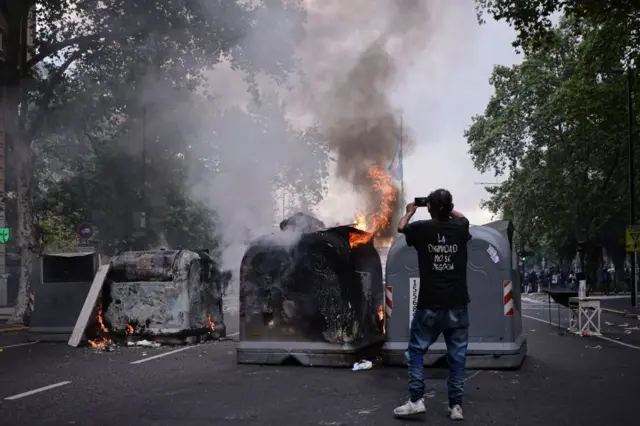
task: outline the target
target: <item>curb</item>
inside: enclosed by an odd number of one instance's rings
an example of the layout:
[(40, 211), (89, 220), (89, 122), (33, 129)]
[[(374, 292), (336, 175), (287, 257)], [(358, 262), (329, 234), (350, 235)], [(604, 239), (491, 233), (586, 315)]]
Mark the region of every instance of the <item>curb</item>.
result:
[(630, 312), (616, 310), (608, 308), (601, 308), (601, 311), (607, 313), (617, 315), (625, 318), (629, 318), (636, 319), (640, 320), (640, 315), (636, 314), (628, 313)]
[(8, 333), (15, 332), (26, 331), (30, 328), (26, 326), (16, 326), (18, 327), (6, 328), (0, 328), (0, 333)]

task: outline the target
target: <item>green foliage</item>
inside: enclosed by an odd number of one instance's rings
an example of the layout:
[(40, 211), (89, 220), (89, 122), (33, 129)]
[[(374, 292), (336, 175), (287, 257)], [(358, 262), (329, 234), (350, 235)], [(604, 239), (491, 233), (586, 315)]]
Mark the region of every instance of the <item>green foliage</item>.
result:
[(627, 0), (541, 0), (537, 1), (523, 0), (476, 0), (479, 22), (484, 22), (484, 14), (488, 14), (496, 20), (504, 20), (516, 29), (518, 35), (513, 45), (526, 51), (535, 51), (555, 41), (553, 20), (561, 15), (572, 17), (581, 23), (593, 26), (606, 26), (625, 32), (630, 39), (628, 44), (629, 50), (624, 58), (637, 57), (640, 44), (640, 33), (636, 30), (640, 21), (640, 2)]
[(627, 77), (620, 72), (621, 58), (625, 57), (630, 35), (612, 25), (592, 25), (569, 15), (549, 33), (553, 43), (529, 52), (521, 64), (511, 67), (495, 66), (491, 81), (495, 91), (484, 113), (473, 118), (472, 125), (465, 134), (475, 167), (481, 171), (495, 170), (496, 175), (507, 175), (503, 185), (487, 189), (492, 196), (484, 205), (495, 213), (501, 212), (515, 221), (521, 246), (555, 255), (564, 260), (573, 258), (580, 242), (593, 260), (597, 255), (596, 250), (603, 242), (604, 229), (625, 219), (628, 208), (627, 180), (628, 176)]
[[(141, 1), (56, 0), (38, 2), (38, 29), (31, 67), (33, 83), (25, 93), (30, 107), (28, 128), (33, 138), (36, 180), (35, 206), (38, 216), (57, 214), (42, 241), (48, 244), (56, 234), (50, 227), (75, 231), (79, 222), (90, 221), (99, 227), (101, 249), (108, 251), (127, 249), (136, 243), (133, 211), (146, 211), (148, 216), (149, 240), (177, 247), (215, 247), (214, 212), (191, 199), (191, 186), (199, 179), (213, 179), (220, 168), (238, 166), (225, 162), (225, 148), (233, 145), (233, 136), (219, 134), (227, 114), (215, 106), (215, 100), (194, 93), (203, 89), (203, 75), (224, 57), (245, 74), (248, 82), (255, 89), (255, 75), (267, 75), (281, 84), (295, 68), (293, 57), (294, 40), (282, 33), (291, 34), (304, 19), (304, 10), (297, 1), (267, 0), (250, 6), (246, 3), (218, 1), (195, 2), (171, 1), (151, 5)], [(304, 147), (314, 163), (298, 168), (289, 156), (279, 166), (285, 183), (306, 202), (314, 204), (321, 199), (326, 171), (326, 152), (314, 130), (302, 131), (290, 129), (281, 106), (270, 105), (259, 112), (236, 111), (239, 126), (252, 128), (255, 134), (269, 134), (274, 141), (286, 140)], [(260, 43), (270, 46), (268, 55), (260, 52)], [(144, 149), (139, 145), (144, 138), (146, 145)]]

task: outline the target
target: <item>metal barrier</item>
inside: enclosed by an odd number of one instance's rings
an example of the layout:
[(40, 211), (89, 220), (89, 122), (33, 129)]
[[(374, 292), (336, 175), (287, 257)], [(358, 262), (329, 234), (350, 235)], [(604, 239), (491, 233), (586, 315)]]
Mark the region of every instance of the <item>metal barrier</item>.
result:
[(362, 235), (360, 230), (347, 226), (306, 233), (285, 231), (260, 238), (249, 247), (242, 261), (240, 275), (240, 341), (237, 347), (237, 363), (268, 364), (281, 364), (289, 362), (310, 366), (350, 366), (360, 358), (379, 351), (384, 341), (383, 330), (383, 299), (382, 268), (379, 255), (371, 242), (353, 245), (351, 239)]
[[(467, 282), (471, 301), (468, 308), (470, 320), (467, 368), (473, 369), (490, 368), (519, 368), (525, 358), (527, 350), (526, 339), (522, 333), (520, 288), (517, 269), (510, 243), (512, 227), (496, 224), (505, 229), (500, 232), (492, 226), (475, 226), (470, 228), (472, 238), (468, 244)], [(402, 234), (396, 239), (389, 253), (386, 268), (386, 306), (387, 310), (386, 341), (383, 350), (383, 362), (393, 365), (406, 365), (405, 353), (409, 337), (410, 324), (417, 301), (420, 285), (417, 251), (407, 245), (405, 238)], [(425, 365), (434, 365), (446, 356), (446, 347), (442, 336), (430, 348), (425, 356)]]
[(38, 271), (39, 279), (33, 283), (33, 303), (34, 309), (30, 317), (28, 338), (32, 341), (68, 341), (90, 288), (96, 271), (100, 263), (100, 258), (98, 254), (91, 252), (86, 253), (63, 253), (43, 255), (34, 265), (34, 270)]

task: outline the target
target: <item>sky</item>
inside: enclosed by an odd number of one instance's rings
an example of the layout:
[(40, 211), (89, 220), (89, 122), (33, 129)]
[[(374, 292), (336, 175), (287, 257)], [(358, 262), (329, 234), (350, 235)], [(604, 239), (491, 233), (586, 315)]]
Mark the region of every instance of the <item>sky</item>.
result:
[[(506, 24), (489, 20), (484, 25), (478, 25), (473, 0), (429, 0), (430, 15), (425, 36), (429, 38), (424, 51), (417, 57), (412, 58), (411, 66), (403, 70), (402, 75), (390, 94), (393, 104), (401, 111), (405, 130), (410, 133), (415, 141), (415, 148), (404, 156), (405, 200), (427, 195), (436, 188), (446, 188), (452, 192), (456, 209), (465, 214), (473, 224), (481, 225), (492, 220), (491, 214), (481, 209), (480, 202), (489, 196), (480, 182), (496, 182), (492, 173), (483, 176), (474, 169), (463, 133), (469, 126), (474, 115), (483, 113), (493, 90), (488, 81), (495, 64), (510, 65), (521, 61), (511, 44), (517, 34)], [(331, 177), (328, 183), (328, 193), (316, 209), (316, 214), (328, 224), (351, 219), (361, 202), (347, 184)], [(216, 70), (212, 88), (229, 101), (235, 103), (240, 99), (249, 101), (241, 77), (233, 77), (233, 71), (222, 65)], [(426, 218), (426, 211), (419, 210), (415, 218)], [(318, 0), (305, 0), (312, 6), (318, 6)]]
[[(445, 3), (435, 0), (437, 6), (430, 11), (437, 28), (431, 34), (432, 39), (424, 55), (416, 61), (392, 95), (395, 105), (402, 109), (404, 126), (414, 135), (415, 145), (413, 152), (405, 156), (404, 166), (405, 200), (428, 195), (434, 188), (447, 188), (452, 192), (456, 208), (466, 215), (473, 224), (483, 224), (492, 220), (491, 214), (480, 207), (481, 200), (489, 197), (483, 186), (475, 182), (496, 182), (492, 173), (484, 176), (474, 169), (463, 134), (470, 124), (472, 116), (483, 113), (493, 90), (489, 83), (489, 77), (495, 64), (509, 65), (519, 62), (520, 56), (516, 55), (511, 43), (515, 38), (515, 31), (503, 22), (488, 21), (484, 26), (477, 23), (473, 0), (458, 0)], [(319, 207), (319, 216), (332, 216), (339, 209), (357, 208), (357, 199), (345, 200), (344, 195), (350, 188), (332, 178), (329, 183), (329, 194)], [(419, 210), (415, 218), (426, 218), (427, 212)]]

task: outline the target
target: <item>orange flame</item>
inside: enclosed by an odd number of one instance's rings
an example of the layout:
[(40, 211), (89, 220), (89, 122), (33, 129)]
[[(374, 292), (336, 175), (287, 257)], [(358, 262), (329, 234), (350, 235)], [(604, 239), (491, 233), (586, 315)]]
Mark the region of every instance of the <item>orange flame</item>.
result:
[(133, 334), (134, 330), (134, 328), (131, 324), (127, 324), (126, 329), (126, 334)]
[(215, 331), (215, 327), (216, 327), (214, 322), (211, 317), (211, 315), (208, 315), (208, 322), (209, 328), (213, 331)]
[(359, 210), (356, 213), (354, 227), (362, 231), (366, 231), (366, 234), (358, 233), (351, 233), (349, 237), (350, 246), (354, 247), (361, 244), (368, 243), (374, 235), (378, 236), (389, 227), (392, 216), (397, 194), (390, 175), (386, 174), (382, 168), (376, 165), (369, 167), (368, 174), (370, 179), (372, 180), (373, 190), (379, 194), (380, 199), (380, 203), (376, 211), (368, 215)]
[[(101, 336), (94, 340), (88, 340), (88, 342), (92, 347), (101, 349), (105, 348), (107, 344), (112, 340), (105, 336)], [(105, 325), (103, 319), (103, 312), (101, 308), (98, 311), (96, 318), (96, 324), (100, 327), (99, 334), (105, 333), (109, 333), (109, 329)]]
[(383, 334), (386, 334), (386, 322), (384, 321), (385, 317), (384, 308), (382, 304), (380, 305), (379, 306), (377, 312), (378, 320), (382, 322), (383, 326)]
[(359, 209), (357, 209), (356, 216), (355, 220), (356, 220), (354, 227), (360, 230), (365, 231), (367, 230), (367, 219), (365, 214)]

